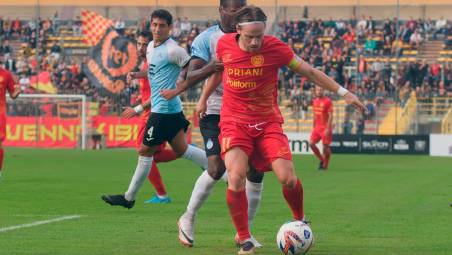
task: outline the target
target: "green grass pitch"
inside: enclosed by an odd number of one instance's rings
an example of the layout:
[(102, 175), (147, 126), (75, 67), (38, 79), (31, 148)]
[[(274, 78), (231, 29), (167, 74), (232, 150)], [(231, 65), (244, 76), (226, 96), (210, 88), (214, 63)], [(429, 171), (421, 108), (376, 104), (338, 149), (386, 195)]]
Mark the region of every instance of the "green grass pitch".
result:
[[(154, 192), (151, 186), (147, 181), (138, 195), (136, 206), (131, 210), (110, 206), (102, 202), (99, 195), (121, 193), (126, 190), (136, 164), (136, 153), (132, 150), (114, 150), (92, 151), (27, 149), (10, 149), (6, 151), (4, 179), (0, 183), (0, 229), (70, 215), (82, 215), (81, 218), (3, 232), (0, 232), (0, 255), (25, 254), (41, 255), (60, 254), (69, 255), (73, 254), (102, 255), (122, 254), (184, 255), (237, 254), (233, 242), (234, 230), (228, 214), (225, 199), (225, 183), (219, 183), (198, 216), (196, 223), (195, 247), (190, 249), (180, 246), (177, 237), (177, 219), (184, 211), (194, 183), (201, 170), (183, 159), (171, 163), (159, 165), (173, 203), (168, 205), (147, 205), (142, 202)], [(294, 160), (298, 174), (302, 179), (305, 192), (305, 209), (316, 238), (316, 243), (310, 254), (452, 254), (452, 208), (448, 206), (452, 199), (452, 159), (420, 156), (334, 155), (328, 172), (316, 171), (317, 161), (311, 156), (294, 156)], [(275, 244), (275, 238), (278, 227), (292, 216), (282, 196), (280, 186), (271, 172), (265, 178), (263, 200), (255, 221), (252, 234), (265, 245), (256, 254), (280, 254)]]

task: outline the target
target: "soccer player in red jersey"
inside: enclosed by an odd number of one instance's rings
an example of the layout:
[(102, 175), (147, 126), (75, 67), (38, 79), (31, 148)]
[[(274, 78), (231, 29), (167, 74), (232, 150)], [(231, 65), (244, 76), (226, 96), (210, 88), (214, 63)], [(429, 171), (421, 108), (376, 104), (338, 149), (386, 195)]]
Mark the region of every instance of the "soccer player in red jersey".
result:
[(349, 92), (327, 76), (295, 56), (292, 50), (280, 40), (272, 36), (265, 35), (266, 21), (266, 16), (260, 8), (253, 6), (245, 6), (235, 14), (237, 33), (227, 34), (220, 39), (217, 46), (217, 58), (224, 63), (224, 70), (213, 75), (204, 89), (197, 107), (197, 111), (200, 116), (204, 116), (206, 109), (206, 100), (219, 83), (223, 82), (224, 90), (223, 103), (220, 115), (220, 138), (221, 148), (229, 178), (226, 198), (231, 217), (240, 239), (241, 247), (238, 254), (254, 254), (255, 248), (250, 239), (250, 233), (248, 223), (248, 216), (247, 199), (245, 191), (245, 180), (250, 160), (259, 171), (266, 171), (271, 168), (283, 186), (283, 194), (291, 210), (295, 220), (304, 220), (303, 199), (303, 189), (300, 181), (295, 174), (291, 153), (287, 138), (284, 134), (282, 128), (283, 119), (277, 103), (277, 91), (278, 71), (280, 67), (287, 66), (295, 72), (308, 78), (316, 84), (344, 96), (347, 103), (352, 104), (364, 111), (365, 107), (354, 94)]
[[(331, 151), (330, 145), (332, 140), (333, 116), (333, 107), (332, 102), (330, 98), (324, 95), (324, 88), (317, 86), (315, 88), (315, 98), (312, 103), (314, 119), (314, 126), (310, 139), (310, 146), (312, 150), (316, 156), (320, 161), (319, 170), (325, 170), (328, 168)], [(323, 156), (319, 149), (316, 145), (322, 139), (323, 147)]]
[(3, 68), (3, 56), (0, 56), (0, 180), (2, 175), (2, 170), (4, 155), (4, 150), (2, 146), (2, 143), (6, 137), (6, 92), (9, 92), (10, 97), (14, 99), (18, 97), (21, 92), (19, 85), (15, 86), (13, 77), (11, 73), (7, 70)]
[[(173, 161), (177, 158), (176, 154), (171, 149), (165, 149), (167, 143), (163, 143), (154, 155), (154, 160), (152, 164), (151, 171), (149, 172), (148, 179), (154, 187), (157, 194), (144, 202), (148, 203), (170, 203), (171, 200), (167, 194), (165, 187), (156, 163)], [(145, 102), (150, 98), (151, 94), (149, 81), (147, 76), (148, 64), (145, 60), (141, 71), (137, 73), (133, 72), (129, 73), (127, 79), (129, 82), (133, 79), (138, 79), (139, 82), (141, 102)], [(146, 58), (146, 50), (152, 37), (151, 33), (145, 31), (140, 33), (137, 39), (137, 49), (139, 57), (144, 61)], [(142, 143), (146, 128), (147, 121), (151, 113), (150, 109), (147, 109), (141, 114), (140, 119), (139, 134), (137, 138), (136, 145), (137, 150), (139, 149)]]

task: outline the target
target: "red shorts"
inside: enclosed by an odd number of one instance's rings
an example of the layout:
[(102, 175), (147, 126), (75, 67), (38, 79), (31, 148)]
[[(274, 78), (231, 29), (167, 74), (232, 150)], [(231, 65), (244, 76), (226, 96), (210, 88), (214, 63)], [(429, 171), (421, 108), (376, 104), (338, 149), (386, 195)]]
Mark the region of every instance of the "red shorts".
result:
[(278, 158), (282, 158), (288, 160), (292, 160), (292, 157), (287, 137), (283, 132), (281, 124), (275, 122), (256, 124), (242, 124), (230, 122), (224, 122), (220, 123), (220, 130), (221, 130), (219, 138), (221, 146), (221, 155), (224, 160), (225, 153), (232, 148), (238, 147), (244, 151), (248, 155), (250, 162), (260, 172), (271, 171), (271, 163)]
[(6, 116), (4, 114), (0, 114), (0, 141), (4, 141), (6, 137)]
[(329, 133), (329, 135), (325, 136), (325, 132), (326, 128), (324, 127), (315, 127), (311, 134), (310, 141), (313, 145), (314, 144), (318, 143), (321, 139), (323, 144), (327, 145), (331, 144), (332, 140), (332, 132)]
[[(136, 142), (136, 149), (139, 149), (143, 143), (144, 136), (146, 131), (147, 119), (142, 119), (140, 122), (138, 129), (138, 136)], [(159, 151), (163, 150), (166, 146), (166, 142), (163, 143), (158, 146), (159, 148), (156, 150)]]

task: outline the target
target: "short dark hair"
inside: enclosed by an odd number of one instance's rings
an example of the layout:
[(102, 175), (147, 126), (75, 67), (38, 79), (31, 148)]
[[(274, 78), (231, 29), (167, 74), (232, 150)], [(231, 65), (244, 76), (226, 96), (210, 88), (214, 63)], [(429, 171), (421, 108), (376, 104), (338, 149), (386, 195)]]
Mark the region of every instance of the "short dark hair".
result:
[(249, 5), (243, 7), (235, 13), (234, 18), (234, 23), (237, 24), (244, 22), (249, 22), (258, 21), (265, 22), (267, 21), (267, 17), (261, 8), (258, 7), (253, 5)]
[[(220, 6), (225, 7), (227, 7), (225, 6), (229, 3), (227, 2), (233, 1), (235, 0), (220, 0)], [(235, 1), (239, 1), (241, 5), (246, 5), (246, 2), (248, 1), (244, 0), (237, 0)]]
[(151, 23), (153, 19), (156, 18), (164, 19), (167, 23), (168, 25), (172, 25), (173, 19), (173, 18), (170, 12), (164, 9), (158, 9), (154, 11), (153, 11), (151, 15)]
[(138, 35), (138, 37), (143, 37), (149, 40), (150, 42), (152, 39), (152, 35), (150, 31), (144, 30), (145, 31), (141, 31)]

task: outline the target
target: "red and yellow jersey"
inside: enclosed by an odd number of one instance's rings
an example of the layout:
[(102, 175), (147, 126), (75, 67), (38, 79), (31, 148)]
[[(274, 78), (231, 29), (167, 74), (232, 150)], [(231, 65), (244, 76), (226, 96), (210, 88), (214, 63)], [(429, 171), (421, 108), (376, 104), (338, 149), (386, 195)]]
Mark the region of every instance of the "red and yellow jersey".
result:
[(2, 115), (6, 114), (6, 94), (7, 90), (11, 95), (14, 91), (14, 80), (12, 74), (8, 71), (2, 68), (0, 68), (0, 115)]
[(278, 71), (281, 67), (290, 63), (294, 56), (293, 51), (285, 44), (276, 37), (265, 35), (261, 49), (256, 53), (251, 53), (243, 51), (239, 46), (237, 40), (238, 33), (225, 34), (218, 42), (217, 47), (217, 58), (224, 63), (223, 82), (224, 89), (223, 102), (221, 113), (221, 121), (230, 121), (247, 124), (251, 123), (274, 122), (283, 123), (283, 118), (279, 109), (277, 101)]
[[(139, 81), (140, 92), (141, 98), (141, 102), (143, 103), (150, 99), (151, 95), (150, 84), (147, 76), (146, 78), (140, 78)], [(150, 113), (150, 109), (148, 109), (143, 112), (141, 116), (143, 120), (147, 121), (147, 120), (149, 117)], [(147, 73), (148, 69), (148, 65), (147, 61), (144, 61), (143, 68), (142, 66), (141, 71)]]
[(317, 128), (324, 128), (328, 126), (328, 119), (329, 115), (333, 113), (333, 108), (331, 99), (326, 96), (324, 96), (321, 98), (316, 97), (313, 101), (313, 107), (314, 123), (314, 127)]

